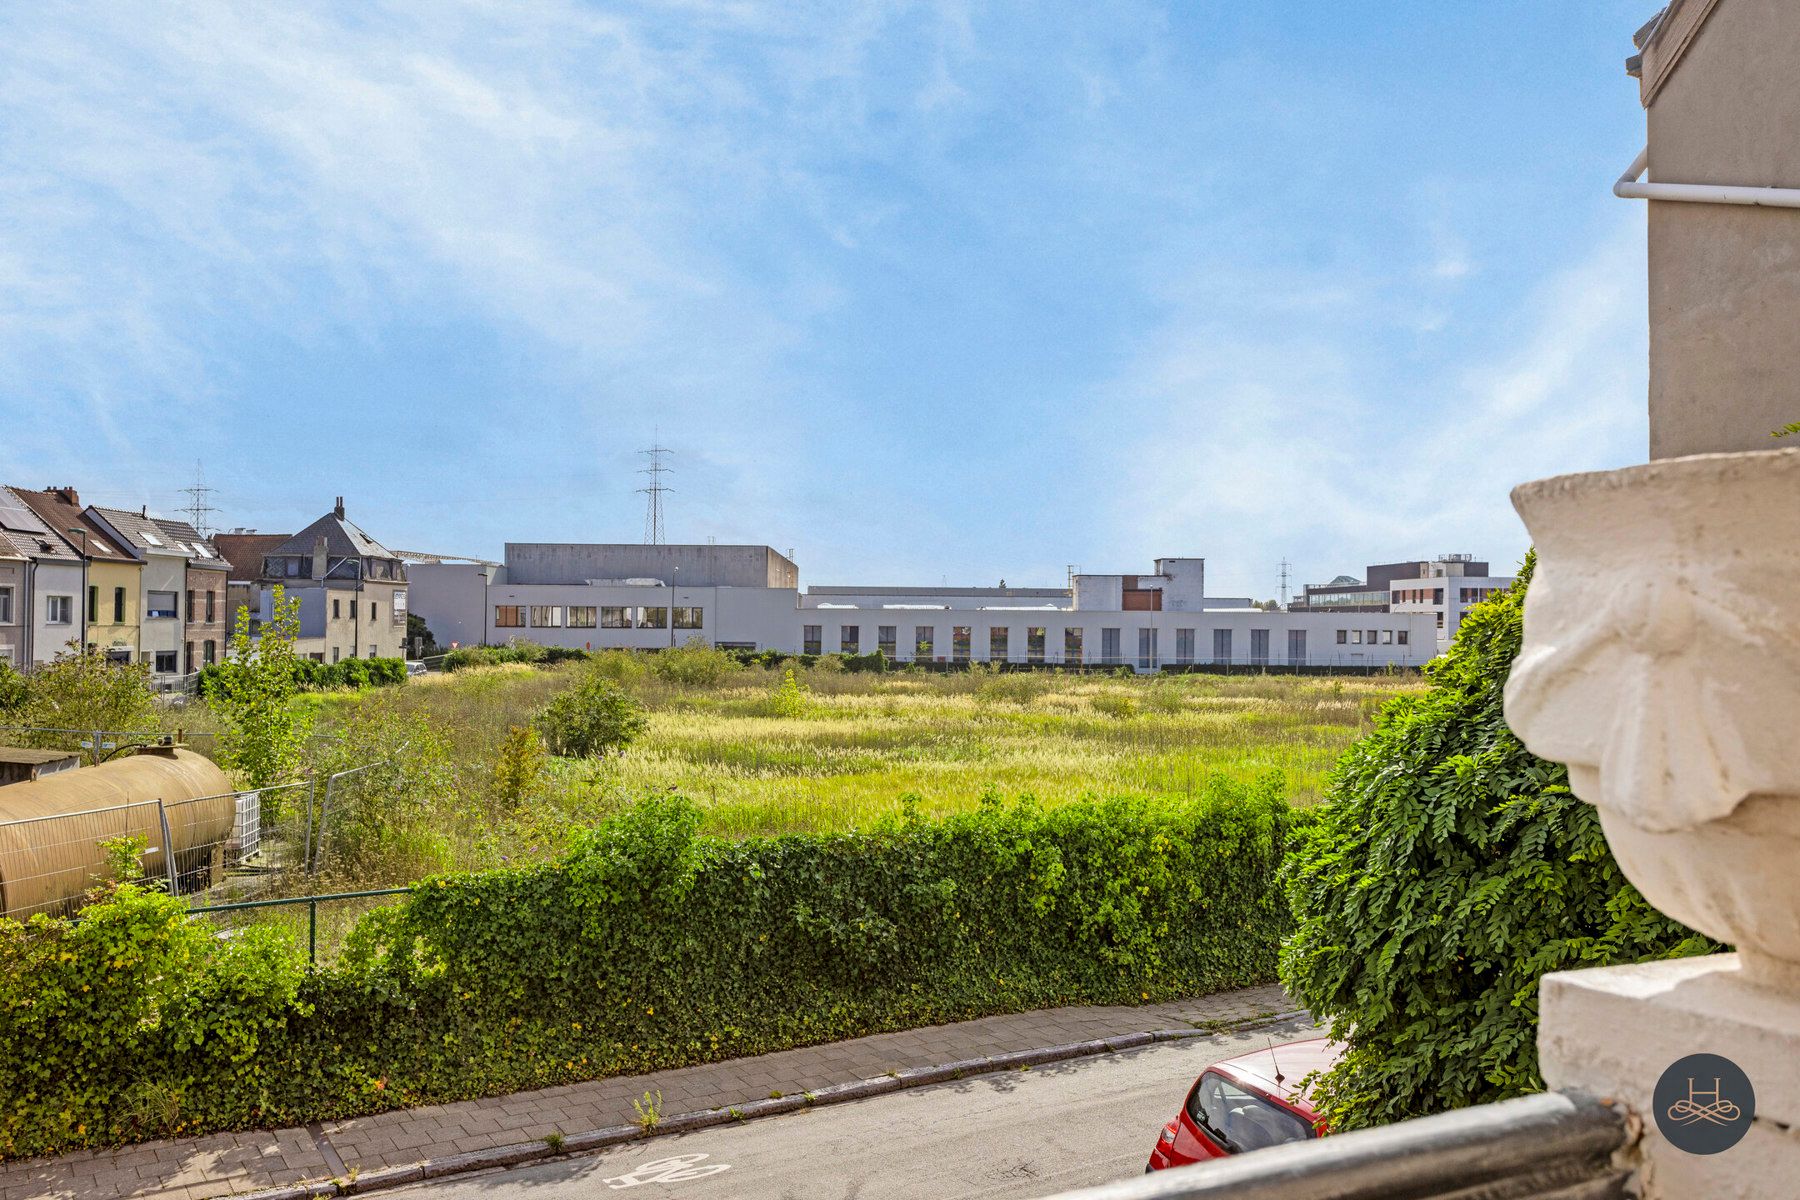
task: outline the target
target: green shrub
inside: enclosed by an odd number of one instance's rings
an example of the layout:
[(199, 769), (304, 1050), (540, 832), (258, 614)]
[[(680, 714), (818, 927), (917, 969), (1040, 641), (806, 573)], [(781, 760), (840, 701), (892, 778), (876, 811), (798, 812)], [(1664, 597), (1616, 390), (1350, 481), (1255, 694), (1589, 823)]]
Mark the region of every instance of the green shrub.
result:
[(783, 678), (768, 699), (766, 711), (768, 715), (790, 719), (804, 716), (811, 705), (808, 689), (796, 679), (792, 666), (783, 670)]
[(659, 651), (650, 657), (648, 668), (656, 677), (675, 684), (690, 686), (714, 686), (742, 668), (734, 655), (710, 646), (703, 639), (695, 637), (683, 645)]
[(1094, 710), (1107, 716), (1119, 719), (1126, 719), (1136, 716), (1140, 708), (1135, 697), (1128, 695), (1112, 693), (1102, 693), (1091, 698), (1090, 703)]
[(940, 822), (903, 820), (871, 833), (721, 841), (696, 837), (697, 811), (681, 798), (652, 799), (581, 834), (565, 857), (551, 864), (425, 879), (404, 902), (365, 915), (338, 963), (305, 972), (304, 950), (260, 933), (218, 942), (175, 901), (127, 885), (71, 921), (0, 922), (0, 1154), (23, 1156), (202, 1130), (285, 1125), (698, 1063), (991, 1014), (1069, 1003), (1142, 1003), (1270, 980), (1288, 917), (1273, 882), (1290, 828), (1298, 822), (1271, 782), (1245, 788), (1219, 782), (1193, 800), (1104, 802), (1045, 809), (995, 802)]
[(10, 716), (24, 706), (28, 694), (26, 677), (11, 666), (8, 662), (0, 661), (0, 714)]
[(611, 752), (623, 750), (647, 725), (640, 705), (610, 680), (598, 674), (591, 674), (576, 687), (557, 696), (539, 712), (535, 724), (553, 754), (569, 757), (602, 757)]
[(502, 646), (480, 646), (459, 648), (444, 655), (443, 666), (446, 671), (453, 672), (475, 667), (517, 663), (536, 664), (579, 656), (586, 657), (584, 652), (556, 648), (557, 659), (550, 659), (551, 649), (536, 643), (515, 639)]
[(1284, 868), (1285, 884), (1299, 927), (1281, 955), (1283, 983), (1349, 1047), (1316, 1094), (1335, 1129), (1357, 1128), (1541, 1090), (1536, 1053), (1537, 983), (1544, 972), (1711, 951), (1712, 945), (1650, 908), (1621, 875), (1608, 851), (1594, 809), (1569, 793), (1565, 768), (1533, 757), (1505, 725), (1501, 691), (1521, 641), (1523, 600), (1531, 570), (1530, 560), (1511, 591), (1469, 611), (1449, 652), (1425, 668), (1430, 690), (1390, 702), (1372, 734), (1348, 750), (1331, 777), (1319, 818)]

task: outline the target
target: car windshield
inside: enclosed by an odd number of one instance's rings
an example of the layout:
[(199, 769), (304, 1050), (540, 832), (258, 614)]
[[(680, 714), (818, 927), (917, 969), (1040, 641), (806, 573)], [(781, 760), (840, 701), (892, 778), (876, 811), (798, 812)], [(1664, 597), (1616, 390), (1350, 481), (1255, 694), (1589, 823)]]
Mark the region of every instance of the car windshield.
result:
[(1234, 1154), (1285, 1143), (1309, 1139), (1316, 1136), (1312, 1124), (1290, 1111), (1255, 1094), (1214, 1072), (1206, 1072), (1198, 1083), (1189, 1104), (1190, 1117), (1222, 1148)]

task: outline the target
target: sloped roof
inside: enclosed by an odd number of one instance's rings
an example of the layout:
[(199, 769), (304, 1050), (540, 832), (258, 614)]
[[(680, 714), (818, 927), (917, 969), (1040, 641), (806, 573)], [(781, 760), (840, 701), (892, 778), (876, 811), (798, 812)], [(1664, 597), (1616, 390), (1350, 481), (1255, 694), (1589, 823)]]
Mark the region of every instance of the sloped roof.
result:
[(54, 532), (52, 527), (27, 505), (14, 489), (0, 486), (0, 545), (25, 558), (77, 562), (79, 558), (63, 537)]
[(191, 565), (224, 571), (227, 565), (215, 547), (190, 524), (184, 521), (166, 518), (151, 518), (174, 547), (188, 552)]
[(135, 557), (109, 534), (101, 524), (88, 515), (76, 504), (70, 503), (53, 490), (36, 491), (14, 487), (9, 490), (53, 530), (64, 535), (63, 540), (73, 547), (79, 547), (80, 539), (67, 531), (78, 528), (87, 530), (89, 535), (86, 542), (87, 557), (92, 561), (111, 562), (136, 562)]
[(1672, 0), (1661, 12), (1635, 34), (1633, 39), (1641, 54), (1628, 61), (1628, 71), (1635, 65), (1640, 84), (1640, 97), (1643, 105), (1648, 108), (1672, 75), (1715, 8), (1719, 0)]
[(160, 526), (159, 519), (149, 516), (147, 511), (121, 510), (92, 505), (90, 511), (98, 514), (103, 521), (137, 552), (189, 556), (188, 547), (172, 545), (170, 536)]
[(322, 536), (326, 539), (327, 554), (336, 557), (368, 557), (394, 559), (398, 556), (374, 540), (348, 519), (333, 512), (323, 516), (267, 553), (286, 555), (310, 555), (318, 538)]
[(228, 579), (239, 581), (254, 581), (262, 576), (264, 555), (273, 553), (291, 537), (287, 534), (232, 533), (214, 535), (212, 542), (228, 566)]

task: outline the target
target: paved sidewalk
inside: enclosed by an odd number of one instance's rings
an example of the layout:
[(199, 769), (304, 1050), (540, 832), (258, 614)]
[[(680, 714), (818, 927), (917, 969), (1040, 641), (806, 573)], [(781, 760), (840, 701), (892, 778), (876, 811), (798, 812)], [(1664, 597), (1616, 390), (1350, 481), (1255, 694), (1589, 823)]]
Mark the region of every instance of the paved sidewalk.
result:
[(198, 1200), (371, 1172), (431, 1159), (633, 1123), (632, 1101), (647, 1092), (662, 1092), (661, 1112), (671, 1115), (752, 1103), (778, 1092), (789, 1096), (912, 1068), (1134, 1033), (1248, 1020), (1295, 1008), (1277, 984), (1143, 1007), (1073, 1007), (1006, 1015), (637, 1076), (620, 1077), (447, 1105), (409, 1109), (298, 1128), (222, 1134), (0, 1165), (0, 1200), (148, 1198)]

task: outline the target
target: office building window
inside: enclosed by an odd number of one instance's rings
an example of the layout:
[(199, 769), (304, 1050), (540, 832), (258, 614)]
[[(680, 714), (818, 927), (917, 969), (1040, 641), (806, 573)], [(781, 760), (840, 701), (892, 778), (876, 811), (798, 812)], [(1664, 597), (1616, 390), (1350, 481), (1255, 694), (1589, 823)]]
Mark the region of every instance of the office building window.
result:
[(628, 629), (632, 627), (631, 610), (623, 606), (601, 606), (600, 611), (600, 627), (608, 629)]
[(1351, 637), (1351, 644), (1361, 645), (1363, 640), (1363, 631), (1359, 629), (1350, 631)]
[(661, 629), (668, 628), (669, 616), (669, 609), (664, 606), (648, 606), (635, 609), (636, 627), (642, 629)]
[(1256, 665), (1268, 665), (1270, 656), (1269, 629), (1251, 629), (1250, 634), (1250, 658), (1252, 663)]
[(954, 661), (965, 662), (970, 660), (972, 649), (972, 626), (955, 626), (953, 629), (952, 654)]
[(1436, 626), (1441, 632), (1445, 627), (1445, 617), (1443, 612), (1439, 611), (1436, 615)]
[(175, 651), (158, 651), (154, 653), (153, 664), (153, 671), (158, 674), (175, 674), (177, 670), (177, 655)]
[(1041, 663), (1045, 661), (1046, 654), (1047, 632), (1046, 627), (1027, 627), (1027, 662)]
[(1232, 637), (1233, 631), (1229, 629), (1214, 629), (1213, 634), (1213, 659), (1215, 663), (1230, 663), (1233, 653)]
[(0, 624), (13, 624), (13, 617), (14, 592), (11, 586), (0, 587)]
[(1444, 602), (1444, 597), (1445, 593), (1443, 588), (1438, 588), (1432, 590), (1432, 603), (1441, 606)]
[(1348, 643), (1348, 631), (1343, 629), (1336, 630), (1336, 643), (1342, 645)]
[(1179, 664), (1189, 664), (1194, 661), (1195, 647), (1195, 630), (1191, 628), (1177, 628), (1176, 636), (1175, 661)]
[(570, 606), (568, 610), (568, 628), (595, 628), (597, 624), (598, 609), (594, 606)]
[(1402, 645), (1408, 644), (1408, 631), (1404, 629), (1397, 631), (1396, 638), (1397, 644)]
[(525, 628), (525, 607), (515, 605), (499, 605), (494, 608), (494, 625), (498, 628)]
[(562, 628), (562, 606), (532, 605), (530, 609), (530, 620), (531, 626), (539, 628)]
[(178, 617), (176, 592), (170, 591), (151, 591), (147, 596), (146, 617), (152, 619), (174, 619)]
[(1290, 629), (1287, 634), (1287, 656), (1288, 664), (1296, 666), (1305, 665), (1307, 659), (1306, 636), (1306, 630)]
[(931, 626), (917, 626), (915, 630), (914, 643), (914, 656), (917, 661), (928, 661), (934, 657), (935, 627)]
[(675, 628), (697, 630), (704, 627), (704, 608), (698, 606), (674, 607)]
[(1367, 631), (1367, 644), (1377, 644), (1378, 640), (1378, 630), (1371, 629)]
[(1003, 662), (1007, 660), (1009, 653), (1009, 629), (1005, 627), (994, 627), (989, 630), (989, 648), (988, 653), (989, 661)]
[(1080, 664), (1083, 660), (1083, 651), (1084, 629), (1079, 627), (1072, 627), (1064, 629), (1064, 636), (1063, 659), (1065, 663), (1074, 664)]
[(1393, 630), (1381, 630), (1381, 644), (1393, 644)]
[(889, 659), (895, 659), (897, 655), (897, 626), (879, 625), (878, 629), (877, 650)]
[(126, 623), (126, 589), (122, 587), (115, 587), (113, 593), (113, 624), (122, 624)]
[(72, 597), (51, 595), (46, 597), (46, 623), (56, 625), (67, 625), (73, 623)]
[(1115, 664), (1119, 662), (1121, 657), (1121, 630), (1117, 628), (1107, 628), (1103, 627), (1101, 653), (1103, 663), (1110, 664)]
[(1154, 628), (1139, 628), (1138, 633), (1138, 661), (1140, 669), (1152, 669), (1158, 667), (1158, 630)]
[(855, 654), (860, 653), (860, 627), (855, 625), (841, 626), (840, 633), (840, 652), (848, 654)]
[(203, 660), (205, 665), (213, 665), (216, 661), (216, 641), (208, 639), (203, 644)]
[(822, 653), (822, 625), (812, 624), (803, 626), (803, 653), (811, 655), (817, 655)]

